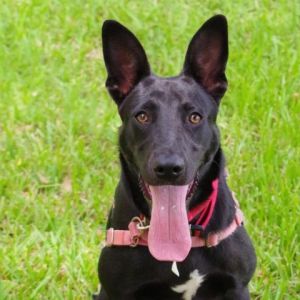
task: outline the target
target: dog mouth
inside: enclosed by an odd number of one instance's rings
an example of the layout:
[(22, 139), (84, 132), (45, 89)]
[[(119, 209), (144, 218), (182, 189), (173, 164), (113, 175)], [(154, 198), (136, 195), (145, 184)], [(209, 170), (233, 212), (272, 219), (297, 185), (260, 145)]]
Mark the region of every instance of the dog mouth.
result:
[(163, 261), (183, 261), (187, 256), (191, 248), (191, 240), (189, 224), (187, 214), (187, 200), (191, 199), (198, 185), (198, 176), (197, 175), (190, 184), (182, 185), (152, 185), (148, 184), (140, 177), (140, 186), (145, 198), (150, 202), (151, 212), (150, 225), (148, 235), (148, 244), (150, 253), (158, 260)]
[[(144, 197), (151, 206), (152, 198), (150, 186), (142, 177), (143, 176), (139, 175), (139, 185), (140, 189), (142, 192)], [(199, 173), (198, 171), (190, 184), (188, 184), (188, 188), (186, 198), (187, 205), (192, 198), (198, 186), (199, 182)]]

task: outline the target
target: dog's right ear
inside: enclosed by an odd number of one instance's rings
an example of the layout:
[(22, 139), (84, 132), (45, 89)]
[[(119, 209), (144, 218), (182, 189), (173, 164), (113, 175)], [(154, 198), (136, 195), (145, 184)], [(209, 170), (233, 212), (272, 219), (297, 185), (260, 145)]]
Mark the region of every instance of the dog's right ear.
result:
[(139, 81), (150, 74), (150, 67), (144, 50), (142, 46), (135, 36), (126, 28), (118, 22), (112, 20), (108, 20), (104, 22), (102, 29), (102, 38), (104, 59), (108, 75), (106, 85), (112, 97), (119, 106), (122, 101), (136, 85)]

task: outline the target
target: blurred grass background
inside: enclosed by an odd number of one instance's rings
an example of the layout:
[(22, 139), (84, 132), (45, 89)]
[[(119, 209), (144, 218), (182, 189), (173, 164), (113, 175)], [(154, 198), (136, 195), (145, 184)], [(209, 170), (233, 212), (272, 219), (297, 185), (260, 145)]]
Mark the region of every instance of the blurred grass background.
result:
[(97, 288), (97, 260), (104, 237), (101, 233), (113, 195), (119, 172), (117, 141), (117, 129), (120, 124), (116, 108), (109, 98), (104, 86), (106, 76), (101, 51), (100, 29), (104, 19), (116, 19), (134, 31), (145, 47), (153, 70), (156, 74), (167, 76), (179, 74), (189, 40), (203, 22), (216, 13), (223, 13), (228, 17), (230, 40), (230, 55), (227, 74), (230, 86), (222, 104), (219, 121), (230, 174), (229, 182), (239, 199), (247, 219), (246, 226), (255, 244), (258, 257), (258, 267), (254, 278), (250, 285), (252, 299), (300, 299), (299, 224), (300, 106), (300, 4), (299, 0), (279, 1), (181, 1), (80, 1), (2, 0), (0, 4), (0, 299), (88, 299)]

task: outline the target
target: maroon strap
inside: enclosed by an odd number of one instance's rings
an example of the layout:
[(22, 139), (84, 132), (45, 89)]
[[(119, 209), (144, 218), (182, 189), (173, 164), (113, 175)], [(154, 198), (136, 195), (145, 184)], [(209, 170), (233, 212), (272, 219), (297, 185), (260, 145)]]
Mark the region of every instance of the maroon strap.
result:
[[(217, 201), (218, 189), (218, 183), (219, 181), (217, 177), (212, 183), (212, 191), (209, 197), (204, 201), (192, 208), (188, 213), (188, 219), (190, 223), (193, 221), (193, 225), (201, 225), (201, 226), (204, 230), (211, 218), (215, 207), (216, 199)], [(195, 217), (197, 219), (194, 221)]]

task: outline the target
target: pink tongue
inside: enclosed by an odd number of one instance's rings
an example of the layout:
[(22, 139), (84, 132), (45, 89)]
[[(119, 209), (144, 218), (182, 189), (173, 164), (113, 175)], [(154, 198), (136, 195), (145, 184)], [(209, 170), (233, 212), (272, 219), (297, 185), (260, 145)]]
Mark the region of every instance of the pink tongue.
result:
[(188, 189), (188, 185), (182, 186), (176, 186), (167, 185), (163, 186), (149, 186), (151, 192), (152, 202), (152, 208), (149, 233), (148, 234), (148, 244), (150, 252), (157, 260), (166, 261), (183, 261), (188, 254), (191, 248), (191, 240), (189, 227), (186, 208), (186, 197)]

